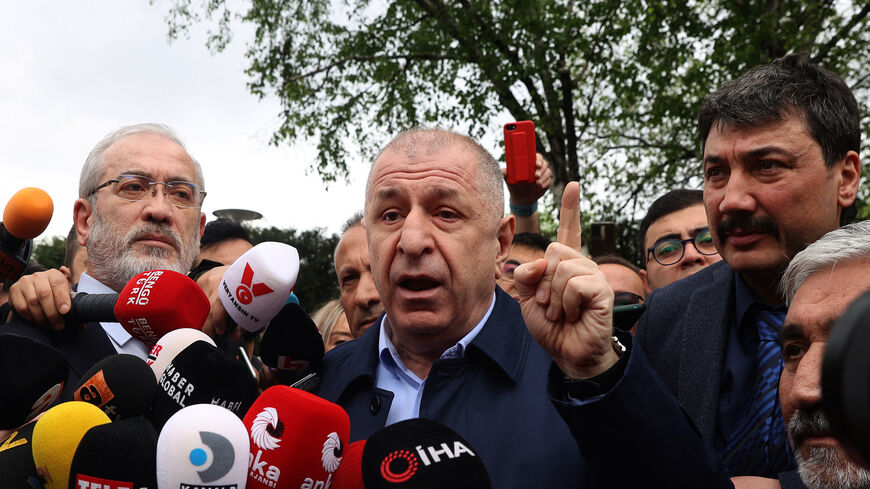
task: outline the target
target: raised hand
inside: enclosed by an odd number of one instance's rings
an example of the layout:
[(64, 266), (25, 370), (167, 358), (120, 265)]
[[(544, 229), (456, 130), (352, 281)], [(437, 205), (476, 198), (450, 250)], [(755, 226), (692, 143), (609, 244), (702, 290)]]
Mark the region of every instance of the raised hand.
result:
[(611, 345), (612, 328), (613, 291), (596, 264), (581, 254), (581, 235), (579, 201), (579, 184), (571, 181), (564, 190), (557, 241), (549, 246), (543, 259), (521, 265), (513, 272), (526, 325), (534, 339), (547, 350), (564, 373), (573, 378), (589, 378), (602, 373), (619, 360)]

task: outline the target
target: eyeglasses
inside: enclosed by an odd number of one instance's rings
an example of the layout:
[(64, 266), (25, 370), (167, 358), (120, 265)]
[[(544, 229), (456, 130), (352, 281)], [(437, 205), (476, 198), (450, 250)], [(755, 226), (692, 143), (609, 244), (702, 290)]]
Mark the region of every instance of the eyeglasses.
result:
[(636, 294), (629, 292), (622, 292), (614, 294), (614, 306), (621, 306), (639, 304), (644, 302), (644, 298)]
[(683, 258), (686, 244), (691, 242), (697, 251), (703, 255), (712, 255), (718, 253), (713, 242), (711, 232), (709, 228), (705, 228), (692, 238), (681, 240), (672, 238), (658, 241), (647, 249), (648, 253), (652, 253), (655, 260), (660, 264), (664, 266), (672, 265), (677, 263)]
[(164, 185), (164, 193), (175, 206), (182, 208), (196, 208), (201, 206), (206, 193), (200, 186), (194, 183), (185, 181), (156, 182), (148, 176), (123, 174), (117, 178), (109, 180), (95, 188), (88, 196), (92, 195), (102, 188), (110, 186), (114, 196), (127, 201), (139, 201), (144, 199), (147, 193), (156, 196), (156, 185), (160, 184)]

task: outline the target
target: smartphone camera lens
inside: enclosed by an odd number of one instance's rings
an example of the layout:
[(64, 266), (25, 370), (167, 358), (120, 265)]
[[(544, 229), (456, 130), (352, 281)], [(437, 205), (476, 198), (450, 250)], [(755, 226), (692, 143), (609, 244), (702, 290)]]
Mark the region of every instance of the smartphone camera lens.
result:
[(516, 125), (514, 124), (509, 124), (504, 128), (507, 130), (514, 130), (516, 129)]

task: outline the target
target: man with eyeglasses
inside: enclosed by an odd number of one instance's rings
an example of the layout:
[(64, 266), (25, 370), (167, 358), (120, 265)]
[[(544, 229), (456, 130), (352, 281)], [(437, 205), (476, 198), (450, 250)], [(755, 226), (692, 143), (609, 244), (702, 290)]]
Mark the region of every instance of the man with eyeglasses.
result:
[(645, 269), (640, 272), (647, 294), (655, 290), (669, 285), (721, 260), (721, 257), (715, 247), (708, 224), (701, 190), (675, 189), (666, 193), (654, 201), (640, 224), (639, 239)]
[[(199, 251), (199, 240), (207, 217), (200, 211), (205, 193), (201, 167), (188, 153), (178, 137), (166, 126), (155, 124), (140, 124), (121, 128), (105, 137), (88, 155), (80, 175), (79, 196), (74, 205), (74, 224), (79, 243), (88, 249), (88, 265), (78, 284), (77, 291), (89, 293), (118, 293), (136, 274), (153, 269), (167, 269), (185, 273), (189, 271)], [(50, 270), (27, 281), (22, 281), (10, 290), (10, 301), (17, 312), (29, 323), (59, 330), (64, 327), (63, 316), (70, 308), (69, 282), (58, 270)], [(72, 380), (102, 358), (115, 353), (129, 353), (144, 359), (148, 353), (146, 346), (131, 336), (117, 323), (88, 324), (61, 348), (70, 362)], [(25, 325), (11, 324), (0, 328), (0, 332), (12, 330), (27, 332)], [(50, 298), (39, 294), (51, 290)]]

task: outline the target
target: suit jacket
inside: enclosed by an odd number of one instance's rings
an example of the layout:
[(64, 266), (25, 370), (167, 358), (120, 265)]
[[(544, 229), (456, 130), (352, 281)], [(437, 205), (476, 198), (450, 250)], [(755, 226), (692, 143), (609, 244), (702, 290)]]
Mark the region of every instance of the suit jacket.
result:
[[(589, 477), (575, 440), (547, 396), (547, 372), (552, 359), (528, 334), (517, 302), (499, 289), (492, 314), (460, 359), (441, 359), (435, 362), (426, 381), (420, 408), (420, 417), (435, 420), (453, 429), (466, 439), (485, 465), (495, 489), (589, 487)], [(379, 322), (358, 339), (341, 345), (325, 356), (319, 395), (344, 407), (351, 419), (351, 441), (365, 439), (384, 426), (394, 393), (374, 387), (379, 355), (378, 348)]]
[(729, 331), (735, 315), (735, 273), (723, 260), (655, 292), (647, 298), (647, 310), (640, 320), (637, 329), (637, 340), (646, 354), (650, 363), (669, 390), (680, 402), (707, 442), (712, 444), (716, 431), (721, 374), (725, 360)]
[(65, 357), (69, 364), (70, 370), (68, 379), (61, 394), (60, 401), (72, 400), (72, 390), (78, 382), (83, 374), (99, 361), (106, 357), (117, 353), (102, 327), (99, 323), (87, 323), (82, 329), (57, 332), (48, 331), (27, 323), (20, 318), (16, 318), (6, 324), (0, 325), (0, 334), (8, 333), (21, 335), (52, 346), (58, 349)]

